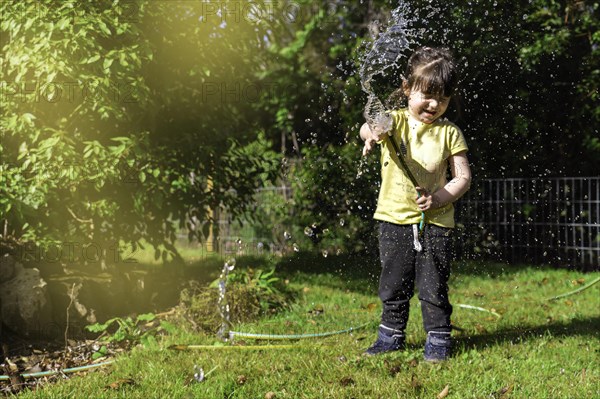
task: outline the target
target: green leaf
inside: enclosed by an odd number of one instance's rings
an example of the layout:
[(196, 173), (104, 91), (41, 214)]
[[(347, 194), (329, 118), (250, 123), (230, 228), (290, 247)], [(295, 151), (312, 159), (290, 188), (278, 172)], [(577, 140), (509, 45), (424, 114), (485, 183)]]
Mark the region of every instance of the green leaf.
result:
[(100, 55), (97, 54), (87, 59), (86, 62), (88, 64), (92, 63), (100, 59)]
[(85, 329), (91, 332), (101, 332), (105, 330), (106, 330), (107, 327), (108, 326), (97, 323), (94, 324), (85, 326)]
[(126, 55), (125, 54), (121, 52), (119, 55), (119, 63), (123, 66), (128, 66), (129, 64), (126, 59)]
[(106, 69), (110, 68), (114, 60), (114, 59), (109, 58), (105, 58), (103, 64), (103, 68)]
[(140, 343), (146, 348), (150, 348), (155, 347), (159, 344), (158, 343), (156, 339), (153, 335), (149, 334), (145, 334), (140, 339)]
[(142, 314), (137, 316), (137, 320), (140, 321), (151, 321), (155, 319), (156, 318), (155, 314), (151, 313), (145, 313), (147, 314)]
[(113, 34), (112, 33), (105, 23), (102, 21), (97, 21), (97, 24), (102, 32), (109, 36)]
[(271, 269), (271, 270), (267, 272), (262, 274), (262, 278), (265, 279), (266, 279), (272, 275), (274, 274), (275, 270), (276, 269)]
[(57, 28), (61, 30), (68, 26), (70, 22), (70, 18), (66, 17), (65, 17), (59, 21), (57, 25)]
[(173, 324), (163, 320), (161, 320), (160, 325), (161, 328), (166, 331), (170, 334), (175, 334), (173, 333), (177, 332), (177, 327)]
[(111, 325), (114, 320), (115, 319), (112, 319), (103, 324), (99, 323), (97, 323), (90, 325), (85, 326), (85, 329), (91, 332), (95, 332), (97, 333), (106, 331), (109, 326)]
[(24, 113), (23, 115), (22, 113), (22, 118), (29, 124), (31, 125), (36, 118), (35, 115), (34, 115), (30, 113)]
[(28, 151), (27, 144), (26, 142), (22, 142), (20, 146), (18, 152), (19, 150), (19, 154), (17, 158), (19, 160), (26, 156)]

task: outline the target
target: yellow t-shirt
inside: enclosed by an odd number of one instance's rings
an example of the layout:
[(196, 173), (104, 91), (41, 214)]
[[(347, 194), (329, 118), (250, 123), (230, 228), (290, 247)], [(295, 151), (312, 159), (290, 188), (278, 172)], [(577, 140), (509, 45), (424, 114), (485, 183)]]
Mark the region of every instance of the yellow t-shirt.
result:
[[(456, 125), (446, 120), (437, 120), (431, 124), (426, 124), (419, 121), (410, 116), (407, 109), (391, 111), (394, 122), (393, 134), (398, 145), (403, 153), (405, 161), (419, 185), (433, 193), (447, 184), (448, 157), (469, 149), (461, 131)], [(386, 138), (380, 142), (381, 146), (381, 175), (382, 181), (380, 189), (377, 207), (374, 218), (378, 220), (399, 224), (415, 224), (420, 222), (421, 214), (416, 204), (417, 193), (408, 176), (400, 164), (390, 140)], [(445, 206), (425, 212), (425, 222), (431, 224), (450, 228), (454, 227), (454, 208), (451, 203)]]

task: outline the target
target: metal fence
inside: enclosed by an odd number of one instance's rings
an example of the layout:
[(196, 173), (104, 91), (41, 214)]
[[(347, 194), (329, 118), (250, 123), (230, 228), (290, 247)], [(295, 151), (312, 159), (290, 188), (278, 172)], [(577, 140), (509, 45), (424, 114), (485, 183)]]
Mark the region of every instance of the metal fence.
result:
[[(215, 256), (227, 257), (241, 255), (280, 255), (294, 250), (294, 245), (289, 233), (291, 226), (283, 225), (280, 215), (284, 212), (286, 216), (293, 217), (292, 210), (287, 204), (292, 195), (292, 189), (288, 184), (257, 189), (253, 199), (254, 203), (249, 208), (253, 218), (243, 218), (234, 219), (232, 215), (223, 209), (216, 210), (213, 215), (216, 220), (215, 225), (211, 226), (208, 235), (200, 242), (188, 240), (188, 230), (181, 230), (178, 235), (178, 244), (179, 248), (193, 249), (198, 258), (203, 258)], [(274, 206), (278, 209), (269, 209)]]
[[(457, 223), (462, 234), (457, 234), (460, 256), (467, 257), (502, 260), (513, 263), (548, 264), (584, 270), (600, 270), (600, 177), (579, 178), (549, 178), (545, 179), (525, 178), (490, 179), (473, 182), (470, 190), (457, 204)], [(231, 219), (226, 213), (222, 213), (219, 222), (218, 253), (225, 255), (237, 253), (251, 254), (280, 253), (292, 248), (293, 240), (286, 241), (286, 232), (292, 227), (283, 225), (276, 215), (260, 215), (271, 219), (272, 225), (262, 232), (247, 222), (242, 224)], [(265, 200), (265, 195), (281, 197), (280, 207), (292, 212), (286, 204), (291, 195), (291, 190), (288, 186), (260, 189), (255, 199), (259, 204)], [(209, 252), (215, 251), (216, 245), (211, 248), (209, 241), (205, 249)]]
[(587, 270), (596, 270), (600, 268), (600, 177), (583, 177), (581, 178), (559, 178), (543, 179), (521, 178), (484, 180), (474, 184), (468, 194), (460, 201), (458, 219), (464, 229), (462, 248), (467, 254), (484, 254), (511, 262), (524, 262), (538, 264), (552, 264)]

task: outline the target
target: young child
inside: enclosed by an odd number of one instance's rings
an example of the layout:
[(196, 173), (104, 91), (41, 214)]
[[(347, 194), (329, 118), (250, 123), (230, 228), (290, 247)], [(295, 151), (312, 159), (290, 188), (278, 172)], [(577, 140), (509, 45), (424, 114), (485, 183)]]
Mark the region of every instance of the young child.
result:
[[(471, 174), (466, 154), (468, 148), (461, 130), (454, 124), (441, 118), (447, 108), (457, 82), (456, 67), (450, 51), (440, 48), (422, 47), (408, 59), (407, 71), (401, 89), (408, 101), (408, 107), (389, 112), (394, 121), (390, 132), (372, 131), (366, 122), (361, 128), (360, 135), (364, 142), (363, 155), (368, 154), (377, 142), (381, 147), (381, 172), (382, 182), (374, 218), (379, 221), (379, 246), (382, 268), (379, 286), (379, 297), (384, 305), (377, 340), (365, 353), (371, 355), (398, 350), (404, 348), (405, 330), (409, 315), (409, 301), (413, 295), (415, 280), (418, 288), (424, 327), (427, 333), (424, 356), (426, 361), (441, 361), (449, 358), (452, 344), (450, 319), (452, 308), (448, 296), (448, 284), (451, 256), (451, 233), (454, 226), (454, 210), (452, 204), (469, 189)], [(419, 187), (415, 187), (399, 160), (392, 142), (393, 137)], [(418, 229), (423, 212), (425, 218), (423, 230)], [(447, 181), (446, 174), (449, 165), (453, 179)]]

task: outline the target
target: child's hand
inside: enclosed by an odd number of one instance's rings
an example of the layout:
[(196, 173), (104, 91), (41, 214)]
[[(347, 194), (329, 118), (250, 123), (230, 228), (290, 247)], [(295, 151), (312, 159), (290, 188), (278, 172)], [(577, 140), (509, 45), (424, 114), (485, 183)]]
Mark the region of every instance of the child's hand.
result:
[(416, 199), (417, 204), (419, 211), (423, 212), (435, 208), (434, 203), (434, 196), (428, 192), (425, 188), (420, 187), (416, 187), (417, 192), (418, 191), (419, 195)]
[(364, 140), (364, 144), (362, 152), (362, 155), (365, 156), (372, 150), (377, 142), (381, 140), (381, 132), (375, 132), (371, 129), (367, 123), (362, 125), (360, 132), (360, 137)]
[(378, 140), (376, 140), (372, 138), (367, 138), (364, 143), (362, 154), (364, 156), (368, 155), (368, 154), (374, 147), (377, 141)]

